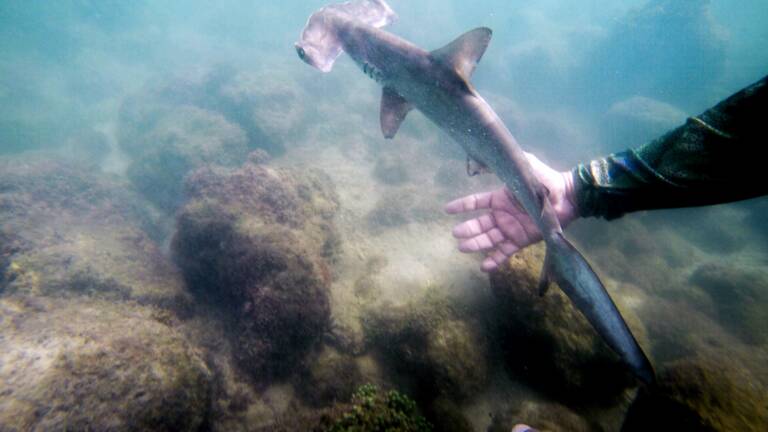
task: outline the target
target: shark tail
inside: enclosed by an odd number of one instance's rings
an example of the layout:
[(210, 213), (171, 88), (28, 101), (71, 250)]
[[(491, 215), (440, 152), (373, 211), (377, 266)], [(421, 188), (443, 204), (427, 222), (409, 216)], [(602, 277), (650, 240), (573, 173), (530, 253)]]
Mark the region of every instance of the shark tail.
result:
[(387, 3), (383, 0), (353, 0), (343, 3), (326, 6), (311, 15), (301, 35), (301, 39), (295, 45), (299, 57), (307, 63), (323, 72), (329, 72), (332, 68), (335, 61), (342, 52), (342, 45), (335, 33), (334, 16), (342, 19), (353, 20), (378, 28), (386, 26), (395, 21), (397, 16)]
[(545, 287), (550, 277), (554, 280), (583, 314), (606, 342), (621, 358), (638, 378), (649, 385), (655, 381), (655, 374), (651, 363), (637, 342), (599, 278), (580, 252), (559, 231), (548, 236), (546, 257), (540, 287)]

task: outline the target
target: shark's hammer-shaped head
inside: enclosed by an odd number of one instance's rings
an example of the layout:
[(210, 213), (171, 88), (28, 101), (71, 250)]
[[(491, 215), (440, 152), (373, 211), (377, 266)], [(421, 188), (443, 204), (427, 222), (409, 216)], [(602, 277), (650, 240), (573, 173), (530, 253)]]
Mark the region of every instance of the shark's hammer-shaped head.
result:
[(396, 19), (396, 15), (384, 0), (354, 0), (343, 4), (326, 6), (311, 15), (302, 33), (299, 41), (294, 44), (298, 55), (301, 60), (323, 72), (329, 72), (332, 68), (335, 61), (343, 50), (344, 45), (340, 39), (338, 29), (350, 22), (360, 22), (378, 28), (383, 27), (391, 23)]

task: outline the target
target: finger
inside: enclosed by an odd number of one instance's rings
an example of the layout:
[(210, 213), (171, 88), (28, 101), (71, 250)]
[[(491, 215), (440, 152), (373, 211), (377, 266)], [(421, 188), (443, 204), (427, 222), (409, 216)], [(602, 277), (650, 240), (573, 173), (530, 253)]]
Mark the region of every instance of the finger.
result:
[(466, 240), (461, 241), (459, 244), (459, 251), (467, 253), (472, 252), (476, 252), (495, 248), (499, 244), (505, 241), (506, 237), (498, 229), (494, 228), (487, 232)]
[(514, 243), (510, 241), (506, 241), (501, 243), (497, 247), (507, 258), (511, 256), (521, 249)]
[(481, 269), (487, 272), (495, 270), (506, 262), (508, 258), (505, 254), (498, 250), (495, 250), (488, 254), (488, 255), (481, 265)]
[(488, 231), (496, 226), (495, 222), (491, 216), (486, 214), (464, 222), (455, 226), (452, 232), (455, 238), (470, 238), (481, 234)]
[(490, 208), (492, 201), (492, 192), (486, 192), (474, 194), (452, 201), (445, 205), (444, 209), (447, 213), (452, 214)]

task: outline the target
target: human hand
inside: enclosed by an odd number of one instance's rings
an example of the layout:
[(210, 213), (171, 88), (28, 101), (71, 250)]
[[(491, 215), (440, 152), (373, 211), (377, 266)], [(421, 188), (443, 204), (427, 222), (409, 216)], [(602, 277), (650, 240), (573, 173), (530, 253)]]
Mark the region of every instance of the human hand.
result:
[[(445, 211), (450, 214), (455, 214), (479, 210), (489, 210), (479, 216), (456, 225), (453, 230), (453, 234), (459, 241), (459, 250), (466, 253), (484, 251), (489, 251), (481, 267), (483, 271), (493, 271), (513, 254), (521, 249), (541, 240), (541, 233), (517, 200), (505, 186), (493, 191), (474, 194), (452, 201), (445, 206)], [(535, 175), (538, 179), (549, 191), (548, 197), (560, 223), (563, 228), (578, 217), (573, 195), (573, 180), (570, 172), (559, 172), (546, 165), (531, 153), (526, 153)]]

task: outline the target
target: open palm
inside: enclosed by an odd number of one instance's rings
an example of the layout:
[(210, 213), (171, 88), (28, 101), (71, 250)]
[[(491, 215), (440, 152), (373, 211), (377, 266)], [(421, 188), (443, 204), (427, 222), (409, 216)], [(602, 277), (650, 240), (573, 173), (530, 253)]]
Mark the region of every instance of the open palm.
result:
[[(521, 249), (541, 240), (541, 234), (531, 219), (505, 186), (496, 190), (469, 195), (451, 202), (444, 207), (447, 213), (454, 214), (482, 210), (488, 210), (479, 216), (456, 225), (453, 230), (453, 234), (459, 241), (459, 250), (463, 252), (471, 252), (488, 251), (487, 256), (482, 265), (482, 271), (493, 271), (513, 254)], [(570, 172), (559, 172), (546, 165), (533, 155), (526, 153), (537, 178), (549, 191), (549, 199), (563, 228), (578, 216), (573, 202), (573, 186)]]

